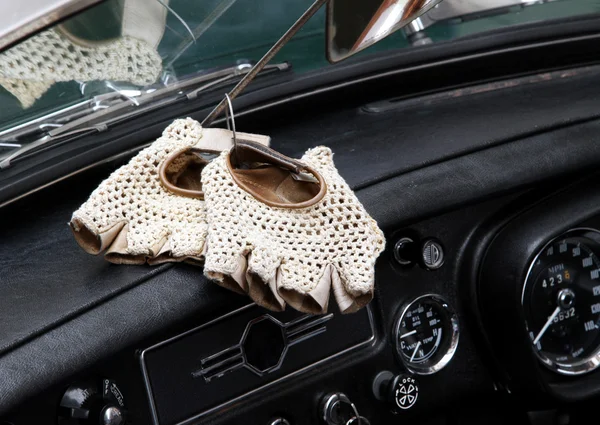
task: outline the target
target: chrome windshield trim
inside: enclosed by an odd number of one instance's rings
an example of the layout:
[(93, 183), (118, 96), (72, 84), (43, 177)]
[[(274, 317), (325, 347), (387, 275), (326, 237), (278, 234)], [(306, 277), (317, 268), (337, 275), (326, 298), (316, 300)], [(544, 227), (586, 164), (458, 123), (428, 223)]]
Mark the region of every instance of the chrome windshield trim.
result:
[(515, 6), (522, 7), (536, 5), (560, 0), (445, 0), (429, 11), (427, 15), (433, 21), (446, 21), (456, 19), (465, 19), (488, 14), (488, 12), (496, 11), (501, 12), (508, 11)]
[(104, 0), (28, 0), (26, 1), (7, 1), (3, 2), (3, 13), (0, 14), (0, 51), (13, 44), (73, 14)]
[(507, 13), (517, 10), (518, 11), (526, 7), (564, 0), (444, 0), (426, 13), (412, 22), (402, 30), (410, 41), (413, 35), (421, 32), (437, 23), (455, 21), (460, 22)]

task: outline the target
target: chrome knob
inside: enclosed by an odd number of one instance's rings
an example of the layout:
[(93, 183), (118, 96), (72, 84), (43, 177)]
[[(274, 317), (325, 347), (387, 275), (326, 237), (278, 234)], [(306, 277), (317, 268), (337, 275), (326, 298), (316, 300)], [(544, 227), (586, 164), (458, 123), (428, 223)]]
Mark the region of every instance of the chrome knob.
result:
[(102, 425), (122, 425), (124, 422), (124, 416), (120, 409), (114, 406), (110, 406), (105, 409), (101, 416)]
[(356, 407), (344, 393), (334, 393), (323, 398), (321, 405), (321, 416), (325, 424), (330, 425), (369, 425), (369, 421), (364, 417), (360, 415)]
[(284, 418), (277, 418), (270, 422), (270, 425), (290, 425), (290, 422)]

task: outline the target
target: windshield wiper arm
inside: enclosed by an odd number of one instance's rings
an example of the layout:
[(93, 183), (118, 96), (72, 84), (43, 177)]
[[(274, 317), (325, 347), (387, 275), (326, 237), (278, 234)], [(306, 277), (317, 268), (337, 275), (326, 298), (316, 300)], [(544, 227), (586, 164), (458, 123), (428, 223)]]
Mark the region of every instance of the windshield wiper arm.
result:
[[(52, 137), (63, 137), (72, 135), (73, 131), (77, 131), (79, 126), (84, 125), (94, 130), (95, 126), (89, 127), (90, 122), (104, 119), (102, 123), (103, 128), (149, 111), (157, 109), (182, 100), (191, 100), (196, 98), (200, 92), (203, 92), (210, 88), (234, 79), (247, 73), (252, 68), (247, 63), (209, 74), (198, 77), (193, 77), (171, 85), (154, 90), (150, 90), (138, 97), (122, 101), (112, 106), (49, 131), (48, 135)], [(264, 73), (275, 71), (284, 71), (290, 69), (291, 65), (287, 63), (273, 64), (264, 68)], [(187, 88), (196, 86), (206, 81), (210, 82), (189, 92), (184, 92)]]
[(12, 144), (19, 145), (19, 140), (24, 137), (29, 136), (33, 136), (40, 133), (46, 133), (49, 127), (59, 128), (65, 123), (97, 111), (102, 109), (106, 109), (114, 104), (123, 100), (123, 96), (118, 92), (113, 92), (95, 96), (90, 99), (76, 103), (67, 107), (39, 117), (16, 126), (0, 131), (0, 143)]
[[(107, 130), (110, 125), (118, 123), (144, 113), (155, 110), (182, 100), (192, 100), (197, 98), (200, 93), (244, 75), (252, 69), (252, 65), (247, 63), (204, 73), (199, 76), (192, 77), (167, 86), (146, 89), (137, 96), (124, 96), (118, 91), (99, 96), (10, 129), (0, 133), (0, 144), (5, 140), (17, 146), (17, 150), (0, 161), (0, 169), (9, 168), (14, 160), (41, 147), (50, 143), (87, 135), (94, 132), (102, 132)], [(291, 64), (285, 62), (264, 67), (263, 73), (291, 70)], [(47, 133), (42, 137), (23, 145), (18, 143), (19, 137), (43, 132)], [(90, 105), (98, 104), (104, 107), (90, 109)], [(56, 127), (48, 131), (44, 126)]]

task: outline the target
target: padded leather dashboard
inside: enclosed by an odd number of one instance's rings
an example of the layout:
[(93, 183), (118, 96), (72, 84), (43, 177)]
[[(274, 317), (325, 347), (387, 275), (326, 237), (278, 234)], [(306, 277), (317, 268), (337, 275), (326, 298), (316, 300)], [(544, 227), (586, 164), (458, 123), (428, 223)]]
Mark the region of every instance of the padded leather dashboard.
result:
[[(349, 184), (357, 190), (399, 175), (454, 158), (502, 144), (523, 140), (536, 141), (536, 135), (542, 134), (545, 139), (562, 136), (564, 143), (574, 136), (559, 133), (559, 129), (599, 118), (598, 100), (600, 96), (598, 81), (600, 65), (583, 68), (551, 72), (465, 88), (458, 88), (439, 94), (409, 99), (390, 99), (388, 111), (378, 113), (366, 112), (370, 105), (358, 106), (297, 119), (295, 114), (271, 119), (272, 123), (265, 126), (260, 125), (251, 131), (268, 131), (275, 145), (285, 153), (296, 156), (300, 155), (308, 148), (317, 144), (327, 145), (334, 151), (336, 164)], [(548, 151), (540, 149), (535, 156), (540, 157)]]
[[(302, 120), (295, 124), (282, 120), (268, 129), (275, 147), (286, 153), (298, 154), (310, 145), (325, 144), (334, 149), (336, 165), (374, 218), (386, 229), (468, 203), (553, 178), (587, 171), (600, 162), (600, 145), (597, 141), (600, 128), (598, 101), (600, 89), (597, 84), (598, 67), (532, 84), (516, 84), (502, 89), (466, 96), (452, 96), (430, 103), (373, 115), (354, 108)], [(101, 359), (194, 315), (205, 314), (224, 305), (242, 304), (245, 300), (205, 281), (199, 268), (181, 265), (156, 267), (112, 265), (84, 253), (74, 241), (67, 225), (71, 213), (112, 169), (107, 166), (77, 176), (1, 210), (0, 217), (5, 224), (0, 231), (0, 262), (2, 293), (0, 310), (0, 414), (6, 411), (29, 396)], [(251, 131), (262, 130), (257, 124)]]

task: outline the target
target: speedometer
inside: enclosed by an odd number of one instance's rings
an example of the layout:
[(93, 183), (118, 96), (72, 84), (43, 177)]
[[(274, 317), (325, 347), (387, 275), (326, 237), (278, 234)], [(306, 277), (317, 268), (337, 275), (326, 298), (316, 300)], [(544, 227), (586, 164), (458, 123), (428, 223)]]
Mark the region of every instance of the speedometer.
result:
[(522, 303), (527, 330), (535, 353), (544, 365), (561, 374), (570, 375), (582, 374), (596, 369), (600, 364), (600, 258), (600, 233), (590, 229), (575, 229), (560, 236), (549, 243), (537, 254), (529, 268), (522, 294)]

